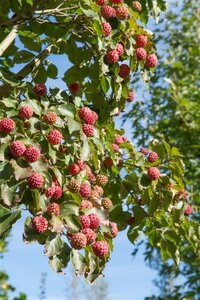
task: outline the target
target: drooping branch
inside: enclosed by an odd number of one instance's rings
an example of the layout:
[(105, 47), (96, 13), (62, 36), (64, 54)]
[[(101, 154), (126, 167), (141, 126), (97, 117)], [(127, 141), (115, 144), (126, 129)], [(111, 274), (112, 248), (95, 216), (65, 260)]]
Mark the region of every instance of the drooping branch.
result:
[(4, 55), (3, 54), (10, 45), (15, 39), (17, 35), (18, 29), (19, 26), (17, 25), (13, 27), (13, 28), (3, 41), (1, 42), (0, 47), (0, 56)]

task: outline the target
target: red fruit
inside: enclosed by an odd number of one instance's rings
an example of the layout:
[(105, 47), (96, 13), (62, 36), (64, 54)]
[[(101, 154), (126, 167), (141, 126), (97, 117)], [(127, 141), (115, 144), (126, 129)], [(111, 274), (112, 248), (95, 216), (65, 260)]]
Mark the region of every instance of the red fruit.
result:
[(90, 173), (87, 177), (88, 177), (88, 181), (92, 184), (95, 184), (96, 182), (96, 176), (95, 178), (94, 174)]
[(91, 168), (87, 165), (85, 166), (86, 172), (87, 177), (88, 176), (92, 173)]
[(186, 200), (186, 199), (188, 195), (187, 191), (183, 189), (179, 190), (179, 191), (176, 196), (178, 199)]
[(63, 137), (60, 131), (56, 130), (57, 129), (52, 129), (49, 133), (47, 137), (48, 141), (51, 145), (55, 145), (59, 144), (62, 140)]
[(123, 3), (123, 0), (111, 0), (113, 4), (118, 4)]
[(148, 174), (147, 172), (149, 179), (154, 180), (155, 180), (159, 179), (160, 175), (160, 170), (159, 172), (158, 168), (154, 167), (152, 167), (148, 169)]
[(24, 154), (26, 161), (30, 163), (37, 162), (35, 161), (39, 160), (41, 154), (39, 149), (37, 147), (31, 146), (27, 148)]
[(145, 155), (147, 155), (149, 151), (147, 151), (149, 150), (143, 147), (140, 149), (140, 152)]
[(97, 120), (98, 119), (98, 115), (93, 111), (89, 108), (88, 107), (85, 107), (81, 108), (79, 112), (79, 116), (82, 121), (87, 124), (94, 125), (94, 124)]
[(105, 7), (104, 5), (101, 9), (101, 15), (106, 19), (108, 19), (116, 17), (116, 12), (115, 8), (114, 8), (110, 6), (105, 5)]
[(103, 163), (106, 169), (107, 168), (109, 169), (112, 168), (113, 164), (113, 160), (109, 157), (106, 157)]
[(90, 186), (86, 183), (82, 184), (81, 183), (79, 194), (80, 192), (81, 196), (86, 198), (90, 196), (91, 194), (91, 190)]
[(124, 52), (124, 47), (122, 43), (118, 43), (116, 46), (116, 50), (117, 50), (119, 56), (122, 56)]
[(110, 210), (111, 209), (113, 205), (111, 200), (108, 198), (103, 198), (102, 201), (102, 207), (106, 210)]
[(47, 91), (47, 89), (45, 85), (46, 84), (40, 83), (39, 83), (35, 85), (34, 90), (37, 96), (42, 96), (46, 95)]
[(82, 226), (83, 229), (91, 227), (90, 226), (90, 219), (87, 215), (83, 215), (79, 217), (81, 218), (80, 219)]
[(61, 187), (57, 185), (55, 185), (55, 191), (52, 197), (52, 199), (57, 200), (58, 200), (62, 197), (63, 191)]
[(18, 158), (23, 156), (25, 151), (26, 151), (26, 146), (20, 141), (15, 141), (11, 143), (10, 150), (11, 155), (17, 158)]
[(71, 164), (69, 167), (69, 174), (73, 176), (79, 174), (80, 172), (81, 171), (79, 166), (77, 165), (79, 164)]
[(146, 67), (153, 68), (157, 66), (158, 62), (157, 56), (155, 54), (151, 54), (147, 56), (145, 64)]
[(148, 41), (148, 40), (147, 36), (143, 34), (139, 34), (136, 38), (136, 46), (139, 47), (145, 47), (147, 45)]
[(119, 72), (120, 73), (118, 73), (121, 78), (125, 78), (129, 76), (130, 72), (130, 67), (126, 64), (122, 64), (120, 67)]
[(109, 0), (96, 0), (96, 4), (100, 6), (106, 5), (108, 1)]
[(128, 94), (127, 102), (132, 102), (134, 100), (135, 96), (135, 95), (134, 91), (129, 91)]
[(184, 214), (185, 216), (189, 216), (193, 211), (192, 207), (188, 204), (187, 203)]
[(122, 137), (123, 141), (124, 142), (128, 142), (128, 138), (124, 136)]
[(69, 85), (69, 89), (71, 93), (75, 93), (75, 94), (80, 92), (80, 84), (78, 83), (73, 83)]
[(107, 242), (105, 241), (97, 241), (99, 242), (95, 242), (92, 246), (92, 250), (93, 248), (94, 254), (98, 257), (104, 257), (108, 254), (109, 250), (109, 247)]
[(117, 50), (111, 50), (105, 57), (105, 59), (106, 63), (111, 64), (118, 62), (119, 58), (119, 55)]
[(33, 111), (31, 107), (27, 105), (24, 106), (19, 109), (19, 117), (22, 119), (28, 119), (32, 117), (33, 113)]
[(110, 224), (110, 231), (112, 235), (113, 239), (114, 238), (118, 235), (118, 228), (116, 223), (110, 222), (109, 226)]
[(45, 194), (47, 198), (51, 198), (55, 192), (55, 183), (53, 182), (51, 187), (47, 188), (45, 192)]
[(48, 223), (47, 219), (42, 216), (37, 216), (33, 218), (32, 217), (31, 223), (32, 221), (32, 226), (33, 230), (37, 232), (38, 233), (44, 233), (48, 228)]
[(48, 205), (47, 210), (47, 211), (49, 215), (53, 215), (53, 214), (57, 216), (60, 214), (60, 205), (56, 203), (52, 203)]
[(78, 193), (79, 193), (80, 187), (80, 182), (78, 180), (74, 179), (72, 179), (68, 184), (67, 186), (69, 191), (71, 192)]
[(95, 185), (93, 188), (95, 192), (97, 192), (99, 196), (102, 196), (104, 192), (103, 188), (101, 186)]
[(82, 230), (82, 233), (85, 234), (86, 238), (87, 238), (87, 242), (88, 244), (92, 244), (96, 241), (97, 235), (93, 230), (89, 228), (86, 228)]
[(103, 175), (99, 174), (98, 176), (97, 174), (96, 181), (97, 179), (97, 184), (99, 184), (101, 186), (105, 186), (106, 185), (108, 181), (108, 177), (105, 175)]
[(136, 48), (135, 53), (136, 51), (136, 56), (138, 60), (145, 60), (147, 55), (147, 53), (145, 49), (141, 47), (140, 48)]
[(100, 196), (97, 190), (93, 190), (91, 191), (90, 200), (98, 202), (100, 197)]
[(129, 14), (128, 8), (127, 7), (123, 5), (123, 6), (117, 8), (116, 10), (116, 14), (118, 18), (118, 19), (122, 20), (126, 20), (128, 18)]
[(82, 233), (74, 233), (76, 234), (72, 235), (71, 240), (71, 244), (73, 248), (79, 250), (85, 248), (86, 244), (87, 244), (87, 240), (86, 236)]
[(98, 119), (98, 114), (94, 111), (92, 111), (92, 116), (94, 123), (90, 124), (93, 125)]
[(88, 200), (82, 200), (80, 206), (80, 210), (87, 209), (91, 209), (93, 206), (92, 202), (91, 202)]
[(82, 128), (83, 131), (87, 137), (89, 137), (93, 136), (94, 132), (94, 127), (92, 125), (88, 124), (84, 124)]
[(10, 118), (3, 118), (0, 122), (0, 131), (1, 131), (7, 134), (12, 132), (15, 128), (15, 122)]
[(112, 144), (112, 148), (114, 152), (119, 152), (120, 149), (118, 145), (116, 144)]
[(92, 213), (93, 214), (89, 214), (88, 216), (90, 220), (90, 229), (94, 229), (92, 230), (99, 228), (100, 224), (100, 220), (98, 216), (96, 214)]
[(58, 118), (57, 114), (54, 112), (49, 112), (45, 115), (44, 116), (44, 121), (49, 124), (51, 125), (55, 123), (56, 123), (56, 122)]
[(123, 143), (123, 137), (119, 135), (116, 135), (116, 138), (114, 143), (118, 145), (121, 145), (119, 144)]
[(133, 10), (135, 10), (137, 12), (141, 12), (142, 10), (142, 6), (140, 2), (138, 1), (133, 1), (132, 4)]
[(112, 28), (108, 22), (102, 22), (102, 27), (103, 33), (105, 37), (109, 36), (111, 34)]
[(85, 169), (86, 165), (82, 160), (78, 160), (77, 163), (81, 171)]
[(157, 161), (159, 158), (157, 153), (155, 152), (151, 152), (148, 156), (148, 162), (152, 162), (150, 163)]
[(27, 179), (29, 187), (32, 189), (38, 189), (42, 188), (44, 181), (43, 176), (39, 173), (33, 172)]

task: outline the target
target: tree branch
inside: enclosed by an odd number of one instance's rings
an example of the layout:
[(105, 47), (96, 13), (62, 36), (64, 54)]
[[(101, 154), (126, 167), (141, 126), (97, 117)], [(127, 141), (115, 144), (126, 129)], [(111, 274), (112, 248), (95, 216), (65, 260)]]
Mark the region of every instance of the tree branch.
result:
[(10, 45), (15, 39), (17, 35), (18, 28), (19, 26), (17, 25), (13, 27), (13, 28), (3, 41), (1, 42), (0, 47), (0, 56), (2, 56), (4, 52)]

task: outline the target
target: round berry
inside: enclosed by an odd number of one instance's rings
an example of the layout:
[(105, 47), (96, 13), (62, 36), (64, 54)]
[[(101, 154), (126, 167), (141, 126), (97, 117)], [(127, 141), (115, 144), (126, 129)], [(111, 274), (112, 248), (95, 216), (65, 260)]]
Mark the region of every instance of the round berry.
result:
[(100, 174), (96, 176), (96, 178), (97, 184), (104, 187), (108, 182), (108, 177), (106, 175), (102, 175)]
[(80, 160), (78, 160), (77, 163), (81, 171), (85, 169), (86, 165), (84, 161)]
[(118, 4), (123, 3), (123, 0), (111, 0), (113, 4)]
[(87, 177), (88, 177), (88, 181), (92, 184), (95, 184), (96, 182), (96, 176), (95, 178), (94, 174), (90, 173)]
[(88, 200), (82, 200), (80, 206), (80, 210), (89, 209), (91, 209), (93, 206), (92, 202)]
[(121, 145), (119, 144), (123, 143), (123, 137), (120, 135), (116, 135), (115, 142), (114, 143), (118, 145)]
[(105, 241), (97, 241), (99, 242), (95, 242), (92, 246), (92, 250), (93, 248), (94, 253), (96, 256), (102, 258), (100, 257), (104, 257), (108, 254), (109, 250), (109, 247), (107, 242)]
[(75, 193), (79, 193), (80, 187), (80, 182), (78, 180), (74, 179), (73, 179), (68, 183), (67, 187), (69, 191)]
[(54, 112), (48, 112), (45, 116), (44, 114), (44, 118), (43, 118), (45, 122), (51, 125), (56, 123), (56, 122), (58, 118), (57, 114)]
[(148, 169), (148, 174), (147, 172), (149, 179), (153, 180), (151, 181), (155, 180), (159, 179), (160, 175), (160, 170), (159, 172), (158, 168), (154, 167), (152, 167)]
[(27, 148), (24, 154), (26, 161), (30, 163), (37, 162), (35, 161), (39, 160), (41, 154), (39, 149), (37, 147), (31, 146)]
[(93, 230), (89, 228), (86, 228), (82, 230), (82, 233), (85, 234), (86, 238), (87, 238), (87, 242), (88, 244), (92, 244), (96, 241), (97, 235)]
[(122, 43), (118, 43), (116, 46), (116, 50), (117, 50), (119, 56), (122, 56), (124, 52), (124, 47)]
[(96, 192), (100, 195), (98, 196), (102, 196), (104, 192), (103, 188), (101, 186), (95, 185), (93, 188), (95, 192)]
[(69, 174), (73, 176), (79, 174), (80, 172), (81, 171), (79, 166), (77, 165), (79, 164), (71, 164), (69, 167)]
[(96, 214), (92, 213), (93, 214), (89, 214), (88, 216), (90, 220), (90, 229), (94, 229), (92, 230), (99, 228), (100, 224), (100, 220), (98, 216)]
[(151, 152), (148, 156), (148, 162), (152, 162), (150, 163), (157, 161), (159, 158), (157, 153), (155, 152)]
[(93, 111), (89, 108), (88, 107), (84, 107), (79, 110), (79, 116), (82, 121), (87, 124), (94, 125), (94, 124), (97, 120), (98, 119), (98, 115)]
[(7, 134), (11, 133), (15, 128), (15, 126), (16, 126), (14, 121), (10, 118), (2, 118), (4, 119), (0, 120), (0, 131), (1, 131)]
[(108, 53), (105, 57), (105, 62), (109, 64), (117, 63), (119, 59), (119, 55), (117, 50), (113, 49), (115, 50), (112, 50), (109, 52)]
[(47, 206), (47, 211), (50, 216), (53, 215), (53, 214), (57, 216), (60, 215), (60, 205), (56, 203), (52, 203)]
[(140, 152), (145, 155), (148, 155), (149, 152), (148, 149), (147, 149), (143, 147), (140, 149)]
[(38, 233), (44, 233), (48, 228), (48, 223), (47, 219), (42, 216), (35, 216), (37, 217), (33, 217), (31, 221), (33, 230)]
[(87, 215), (83, 215), (79, 217), (81, 218), (80, 219), (82, 226), (83, 229), (91, 227), (90, 226), (90, 219)]
[(33, 111), (31, 107), (27, 105), (24, 106), (19, 109), (19, 117), (22, 119), (30, 119), (33, 115)]
[(118, 19), (122, 20), (126, 20), (128, 18), (129, 14), (128, 8), (127, 7), (123, 5), (123, 6), (118, 7), (116, 10), (116, 14), (118, 18)]
[(142, 10), (142, 6), (140, 2), (138, 1), (133, 1), (132, 4), (133, 10), (137, 12), (141, 12)]
[(80, 84), (78, 83), (73, 83), (69, 85), (69, 88), (70, 92), (76, 94), (80, 92)]
[(56, 130), (57, 129), (52, 129), (49, 133), (47, 137), (48, 141), (51, 145), (55, 145), (59, 144), (62, 140), (63, 137), (60, 131)]
[(112, 146), (113, 151), (115, 152), (119, 152), (120, 149), (118, 145), (113, 143)]
[(118, 73), (120, 77), (124, 79), (125, 78), (129, 76), (130, 72), (130, 67), (126, 64), (122, 64), (119, 69), (119, 73)]
[(43, 96), (47, 94), (47, 89), (45, 85), (46, 84), (40, 83), (39, 83), (35, 85), (34, 90), (36, 94), (36, 95), (40, 97), (41, 96)]
[(82, 184), (81, 184), (79, 193), (80, 193), (81, 196), (86, 198), (90, 196), (91, 194), (91, 190), (90, 186), (86, 183)]
[(147, 53), (145, 49), (141, 47), (137, 48), (136, 47), (135, 53), (136, 51), (136, 56), (138, 60), (145, 60), (147, 55)]
[(106, 210), (110, 210), (111, 209), (113, 205), (111, 200), (108, 198), (103, 198), (102, 201), (102, 207)]
[(108, 0), (96, 0), (96, 4), (100, 6), (103, 6), (107, 4)]
[(20, 141), (15, 141), (11, 143), (10, 150), (11, 155), (17, 158), (18, 158), (23, 156), (25, 151), (26, 151), (26, 146)]
[(151, 68), (155, 68), (157, 66), (158, 62), (157, 56), (155, 54), (152, 54), (148, 55), (146, 59), (145, 66)]
[(103, 33), (105, 37), (109, 36), (111, 33), (112, 29), (111, 25), (107, 22), (102, 22), (102, 27)]
[(191, 206), (188, 204), (187, 203), (184, 214), (186, 216), (190, 216), (188, 215), (192, 214), (193, 211)]
[(38, 189), (42, 188), (44, 181), (43, 176), (39, 173), (33, 172), (27, 179), (29, 187), (32, 189)]
[(45, 194), (47, 198), (51, 198), (55, 192), (55, 186), (56, 186), (54, 182), (52, 182), (52, 186), (48, 188), (45, 190)]
[(61, 187), (57, 185), (55, 185), (55, 191), (53, 195), (52, 194), (52, 199), (56, 200), (56, 201), (60, 199), (62, 197), (63, 191)]
[(82, 233), (76, 233), (72, 235), (71, 240), (71, 244), (73, 248), (79, 250), (85, 248), (85, 247), (87, 243), (87, 237)]
[(141, 47), (143, 47), (147, 46), (148, 40), (147, 36), (143, 34), (139, 34), (136, 38), (136, 46)]
[(116, 12), (115, 8), (114, 8), (110, 6), (104, 5), (101, 9), (101, 15), (106, 19), (108, 19), (116, 17)]
[(127, 102), (132, 102), (134, 100), (135, 96), (135, 95), (134, 91), (129, 91), (128, 94)]
[(118, 234), (118, 228), (116, 223), (112, 222), (111, 221), (109, 225), (110, 227), (110, 231), (113, 238), (115, 238)]
[(103, 162), (103, 163), (105, 167), (105, 168), (109, 169), (112, 168), (113, 164), (113, 161), (111, 157), (106, 157)]
[(87, 137), (90, 137), (94, 135), (94, 127), (92, 125), (88, 124), (84, 124), (82, 128), (82, 129), (84, 133)]

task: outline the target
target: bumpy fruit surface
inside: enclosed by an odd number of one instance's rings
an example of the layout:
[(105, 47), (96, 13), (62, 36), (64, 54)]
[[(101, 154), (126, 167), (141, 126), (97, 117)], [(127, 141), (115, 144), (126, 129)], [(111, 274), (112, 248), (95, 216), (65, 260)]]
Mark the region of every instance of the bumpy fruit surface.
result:
[(92, 184), (95, 184), (96, 182), (96, 176), (95, 178), (94, 174), (90, 173), (87, 177), (88, 177), (88, 181)]
[(90, 229), (94, 229), (92, 230), (99, 228), (100, 224), (100, 220), (98, 216), (96, 214), (92, 213), (93, 214), (89, 214), (88, 216), (90, 220)]
[(118, 145), (113, 143), (112, 146), (113, 151), (115, 152), (119, 152), (120, 149)]
[(116, 12), (115, 8), (106, 5), (102, 7), (101, 11), (101, 15), (106, 19), (114, 18), (116, 16)]
[(79, 250), (85, 248), (85, 247), (87, 243), (87, 237), (82, 233), (74, 233), (76, 234), (72, 235), (71, 240), (71, 244), (73, 248)]
[(35, 232), (40, 233), (44, 233), (48, 228), (48, 223), (47, 219), (42, 216), (35, 216), (37, 217), (33, 217), (32, 220), (32, 227)]
[(46, 95), (47, 91), (47, 89), (45, 85), (46, 84), (40, 83), (39, 83), (35, 85), (34, 90), (37, 96), (42, 96)]
[(155, 152), (151, 152), (148, 156), (148, 162), (152, 162), (150, 163), (157, 161), (159, 158), (157, 153)]
[(83, 216), (80, 216), (80, 219), (82, 226), (83, 229), (91, 227), (90, 226), (90, 220), (89, 216), (85, 215), (81, 215)]
[(91, 194), (91, 190), (90, 186), (86, 183), (82, 184), (81, 184), (79, 193), (80, 193), (81, 196), (87, 198), (85, 197), (89, 197)]
[(119, 144), (123, 143), (123, 137), (120, 135), (116, 135), (115, 142), (114, 143), (118, 145), (121, 145)]
[(16, 126), (14, 121), (10, 118), (3, 118), (0, 122), (0, 131), (1, 131), (7, 134), (11, 133), (15, 128), (15, 126)]
[(69, 174), (73, 176), (79, 174), (80, 172), (81, 171), (79, 166), (77, 165), (79, 164), (71, 164), (69, 167)]
[(139, 47), (143, 47), (147, 46), (148, 40), (147, 36), (143, 34), (139, 34), (136, 38), (136, 46)]
[(102, 201), (102, 207), (106, 210), (110, 210), (111, 209), (113, 205), (111, 200), (108, 198), (103, 198)]
[(141, 47), (140, 47), (135, 50), (137, 59), (140, 60), (145, 60), (147, 55), (147, 53), (145, 49)]
[(141, 12), (142, 10), (142, 6), (140, 2), (138, 1), (133, 1), (132, 4), (133, 10), (137, 12)]
[(77, 163), (81, 171), (85, 169), (86, 165), (84, 161), (80, 160), (78, 160)]
[(82, 233), (85, 234), (86, 238), (87, 238), (87, 242), (88, 244), (92, 244), (96, 241), (97, 235), (93, 230), (89, 228), (86, 228), (82, 230)]
[(109, 226), (110, 224), (110, 231), (113, 238), (115, 238), (118, 234), (118, 228), (116, 223), (112, 222), (110, 222)]
[(73, 83), (69, 85), (69, 88), (70, 92), (75, 94), (80, 92), (80, 84), (78, 83)]
[(92, 125), (88, 124), (84, 124), (82, 128), (82, 129), (84, 133), (87, 137), (90, 137), (94, 135), (94, 127)]
[(143, 147), (140, 149), (140, 152), (145, 155), (148, 155), (149, 152), (148, 149), (147, 149)]
[(23, 156), (25, 151), (26, 151), (26, 146), (20, 141), (15, 141), (11, 143), (10, 150), (11, 155), (17, 158), (18, 158)]
[(57, 216), (60, 215), (60, 205), (56, 203), (52, 203), (48, 205), (47, 210), (47, 211), (49, 215), (53, 215), (53, 214)]
[(122, 20), (126, 20), (128, 18), (129, 14), (128, 8), (125, 6), (121, 6), (120, 8), (119, 6), (116, 10), (116, 14), (118, 18), (118, 19)]
[(91, 202), (88, 200), (82, 200), (80, 206), (80, 210), (87, 209), (91, 209), (93, 206), (92, 202)]
[(105, 57), (105, 59), (106, 63), (111, 64), (118, 62), (119, 58), (119, 56), (118, 51), (114, 49), (115, 50), (112, 50), (109, 52), (108, 53)]
[(96, 192), (100, 195), (98, 196), (102, 196), (104, 192), (103, 188), (101, 186), (95, 185), (93, 188), (95, 192)]
[(123, 0), (112, 0), (110, 1), (114, 4), (118, 4), (123, 3)]
[(78, 180), (74, 179), (73, 179), (68, 183), (67, 187), (69, 191), (75, 193), (79, 193), (80, 187), (80, 182)]
[(22, 119), (30, 119), (33, 115), (33, 111), (31, 107), (27, 105), (24, 106), (19, 109), (19, 117)]
[(27, 179), (29, 187), (32, 189), (38, 189), (42, 188), (44, 181), (43, 176), (39, 173), (33, 172)]
[(103, 6), (107, 4), (108, 0), (96, 0), (96, 4), (100, 6)]
[(57, 200), (58, 200), (62, 197), (63, 191), (61, 187), (57, 185), (55, 185), (55, 191), (52, 197), (52, 199)]
[(147, 56), (145, 64), (146, 67), (153, 68), (157, 66), (158, 62), (157, 56), (155, 54), (151, 54)]
[(103, 165), (106, 166), (104, 167), (108, 169), (112, 168), (113, 164), (113, 161), (111, 157), (106, 157), (103, 162)]
[(45, 192), (45, 194), (47, 198), (51, 198), (55, 192), (55, 186), (56, 186), (54, 182), (53, 182), (51, 187), (47, 188)]
[(122, 43), (118, 43), (116, 46), (116, 50), (117, 50), (119, 56), (122, 56), (124, 52), (124, 47)]
[(109, 250), (109, 247), (107, 242), (105, 241), (97, 241), (99, 242), (95, 242), (92, 246), (92, 250), (93, 248), (94, 254), (98, 257), (104, 257), (108, 254)]
[(102, 27), (103, 33), (105, 37), (109, 36), (111, 33), (112, 29), (111, 25), (107, 22), (102, 22)]
[(96, 176), (96, 178), (97, 184), (103, 187), (108, 183), (108, 177), (106, 175), (102, 175), (100, 174)]
[(132, 102), (134, 100), (135, 96), (135, 95), (134, 91), (129, 91), (128, 94), (127, 102)]
[(126, 64), (122, 64), (119, 69), (119, 73), (118, 73), (121, 78), (125, 78), (129, 76), (130, 72), (130, 67)]
[(51, 145), (55, 145), (59, 144), (62, 140), (63, 137), (62, 136), (61, 132), (55, 129), (52, 129), (49, 133), (47, 137), (48, 141)]
[(155, 180), (159, 179), (160, 175), (160, 170), (159, 172), (158, 168), (154, 167), (152, 167), (148, 169), (148, 174), (147, 172), (149, 179), (154, 180)]
[(188, 215), (192, 214), (193, 211), (191, 206), (188, 204), (187, 203), (184, 214), (186, 216), (190, 216)]
[(93, 111), (89, 108), (88, 107), (84, 107), (79, 110), (79, 116), (82, 121), (87, 124), (94, 125), (94, 124), (97, 120), (98, 119), (98, 115)]
[(35, 161), (39, 160), (41, 154), (39, 149), (37, 147), (31, 146), (27, 148), (24, 154), (26, 161), (30, 163), (37, 162)]
[(49, 124), (51, 125), (56, 123), (56, 122), (58, 118), (57, 114), (54, 112), (49, 112), (45, 115), (44, 116), (44, 121)]

